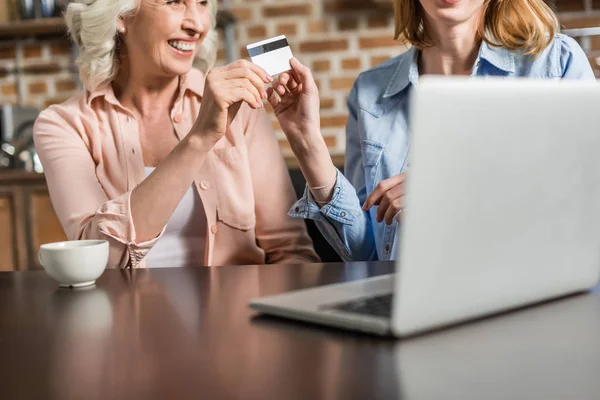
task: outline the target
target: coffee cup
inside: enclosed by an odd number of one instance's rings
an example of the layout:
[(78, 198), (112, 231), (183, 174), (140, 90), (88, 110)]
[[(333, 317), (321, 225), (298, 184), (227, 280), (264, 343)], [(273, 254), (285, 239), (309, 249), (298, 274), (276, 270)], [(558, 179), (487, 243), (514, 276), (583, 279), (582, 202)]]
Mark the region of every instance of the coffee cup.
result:
[(41, 245), (38, 254), (39, 260), (47, 273), (63, 287), (81, 287), (93, 285), (98, 277), (103, 273), (107, 265), (109, 253), (109, 245), (107, 240), (76, 240), (44, 244)]

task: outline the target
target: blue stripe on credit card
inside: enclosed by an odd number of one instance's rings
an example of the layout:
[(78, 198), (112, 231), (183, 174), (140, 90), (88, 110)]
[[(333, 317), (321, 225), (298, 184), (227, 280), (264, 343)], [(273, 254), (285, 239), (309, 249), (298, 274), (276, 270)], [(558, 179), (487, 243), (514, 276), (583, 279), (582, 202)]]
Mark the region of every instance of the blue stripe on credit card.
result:
[(247, 49), (250, 57), (253, 57), (289, 46), (287, 39), (283, 37), (283, 39), (278, 40), (258, 46)]

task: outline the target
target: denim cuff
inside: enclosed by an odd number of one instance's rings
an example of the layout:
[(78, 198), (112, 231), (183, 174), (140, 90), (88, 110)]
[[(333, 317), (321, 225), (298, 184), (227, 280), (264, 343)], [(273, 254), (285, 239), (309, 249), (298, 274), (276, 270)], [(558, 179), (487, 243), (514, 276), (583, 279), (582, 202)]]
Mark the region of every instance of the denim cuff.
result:
[[(324, 217), (346, 225), (352, 225), (356, 217), (355, 213), (350, 211), (352, 204), (345, 204), (345, 199), (349, 198), (356, 197), (354, 188), (347, 180), (339, 170), (337, 170), (336, 181), (332, 198), (329, 203), (320, 208), (307, 184), (303, 196), (303, 197), (295, 203), (288, 213), (289, 217), (317, 220), (323, 220)], [(346, 196), (351, 189), (353, 196)]]

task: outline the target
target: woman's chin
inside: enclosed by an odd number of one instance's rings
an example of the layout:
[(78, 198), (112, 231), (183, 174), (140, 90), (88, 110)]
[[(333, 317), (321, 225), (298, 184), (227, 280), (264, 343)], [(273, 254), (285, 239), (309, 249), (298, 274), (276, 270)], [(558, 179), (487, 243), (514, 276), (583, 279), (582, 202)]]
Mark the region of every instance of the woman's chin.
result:
[(179, 62), (177, 63), (171, 63), (168, 65), (163, 66), (162, 70), (168, 75), (171, 76), (179, 76), (187, 74), (193, 67), (193, 63), (191, 62), (183, 63)]
[(445, 24), (451, 25), (455, 25), (463, 23), (469, 19), (469, 15), (464, 15), (466, 14), (463, 10), (456, 8), (448, 8), (444, 9), (438, 9), (436, 13), (436, 20)]

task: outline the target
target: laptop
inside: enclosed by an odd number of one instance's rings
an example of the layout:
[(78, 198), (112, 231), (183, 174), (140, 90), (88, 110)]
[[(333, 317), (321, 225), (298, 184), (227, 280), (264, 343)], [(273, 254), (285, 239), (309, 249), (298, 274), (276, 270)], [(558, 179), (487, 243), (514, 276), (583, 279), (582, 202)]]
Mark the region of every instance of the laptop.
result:
[(600, 273), (600, 87), (595, 82), (488, 78), (483, 79), (424, 77), (411, 95), (411, 166), (408, 179), (406, 205), (397, 237), (399, 248), (395, 274), (295, 291), (251, 300), (249, 306), (262, 313), (320, 324), (384, 335), (404, 337), (587, 290), (597, 285)]

